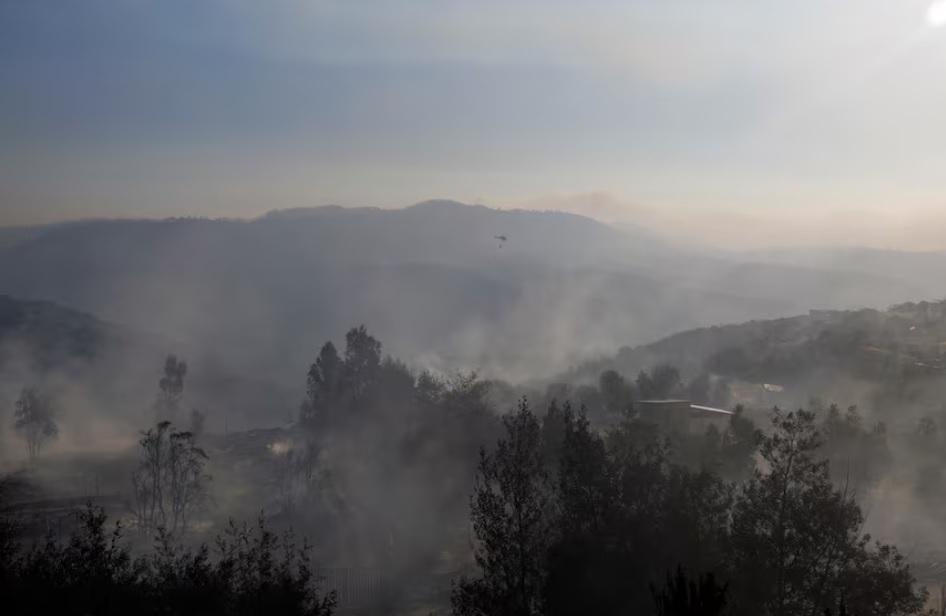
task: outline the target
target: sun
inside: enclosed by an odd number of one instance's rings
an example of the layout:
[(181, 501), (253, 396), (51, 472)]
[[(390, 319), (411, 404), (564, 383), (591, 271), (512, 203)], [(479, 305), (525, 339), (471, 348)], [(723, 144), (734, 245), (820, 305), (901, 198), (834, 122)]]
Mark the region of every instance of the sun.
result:
[(940, 28), (946, 26), (946, 0), (935, 0), (929, 7), (926, 14), (927, 24), (932, 28)]

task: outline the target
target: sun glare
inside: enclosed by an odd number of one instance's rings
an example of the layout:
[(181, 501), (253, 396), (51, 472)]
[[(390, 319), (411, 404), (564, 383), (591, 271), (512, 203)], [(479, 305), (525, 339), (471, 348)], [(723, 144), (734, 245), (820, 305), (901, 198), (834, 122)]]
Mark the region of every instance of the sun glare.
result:
[(929, 6), (926, 17), (928, 25), (933, 28), (938, 28), (946, 26), (946, 0), (937, 0)]

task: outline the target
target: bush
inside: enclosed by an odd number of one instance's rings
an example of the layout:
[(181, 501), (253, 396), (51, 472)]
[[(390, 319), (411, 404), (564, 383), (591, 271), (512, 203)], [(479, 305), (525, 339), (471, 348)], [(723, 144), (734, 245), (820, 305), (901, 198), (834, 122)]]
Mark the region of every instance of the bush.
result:
[(10, 614), (80, 613), (92, 616), (135, 613), (146, 615), (254, 615), (329, 616), (335, 609), (335, 592), (322, 596), (317, 591), (309, 564), (307, 544), (297, 549), (291, 533), (280, 538), (266, 529), (262, 517), (254, 529), (232, 523), (216, 543), (217, 558), (212, 558), (210, 548), (205, 544), (194, 550), (185, 549), (174, 543), (168, 533), (159, 530), (156, 549), (148, 555), (133, 558), (123, 541), (121, 524), (116, 523), (112, 532), (107, 532), (107, 518), (101, 510), (90, 506), (79, 514), (80, 526), (65, 545), (60, 545), (51, 536), (41, 548), (23, 554), (16, 542), (15, 531), (6, 526), (0, 537), (0, 547), (3, 564), (0, 568), (0, 590)]

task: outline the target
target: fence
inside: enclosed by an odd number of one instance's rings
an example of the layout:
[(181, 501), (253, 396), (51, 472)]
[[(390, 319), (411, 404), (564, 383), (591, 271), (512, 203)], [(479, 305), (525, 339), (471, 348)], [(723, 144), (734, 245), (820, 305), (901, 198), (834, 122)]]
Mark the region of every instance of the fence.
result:
[(105, 496), (47, 499), (8, 506), (0, 509), (0, 518), (16, 522), (19, 527), (19, 535), (24, 542), (36, 546), (50, 537), (60, 542), (66, 541), (79, 526), (79, 514), (90, 502), (93, 506), (114, 511), (121, 510), (124, 506), (121, 498), (115, 494)]
[[(0, 517), (17, 521), (20, 526), (21, 537), (34, 548), (50, 536), (59, 542), (65, 541), (78, 527), (78, 513), (90, 499), (94, 505), (118, 508), (122, 502), (116, 495), (89, 499), (58, 499), (19, 504), (0, 510)], [(318, 580), (321, 593), (335, 591), (339, 609), (360, 608), (376, 605), (383, 601), (389, 589), (385, 568), (374, 566), (358, 567), (316, 567), (313, 572)]]
[(325, 593), (333, 590), (337, 593), (338, 607), (342, 609), (362, 607), (380, 600), (384, 597), (387, 589), (387, 577), (384, 570), (380, 567), (323, 567), (315, 569), (315, 573), (319, 580), (320, 589)]

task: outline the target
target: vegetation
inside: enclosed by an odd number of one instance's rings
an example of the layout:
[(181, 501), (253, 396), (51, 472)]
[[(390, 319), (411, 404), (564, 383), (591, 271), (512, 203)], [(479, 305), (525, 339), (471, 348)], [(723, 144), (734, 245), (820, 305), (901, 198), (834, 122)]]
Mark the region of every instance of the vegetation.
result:
[[(609, 442), (591, 430), (583, 414), (566, 410), (545, 419), (564, 422), (564, 437), (555, 469), (548, 468), (540, 435), (552, 435), (523, 403), (517, 414), (505, 420), (506, 433), (493, 452), (482, 454), (471, 511), (477, 536), (476, 556), (480, 574), (459, 581), (452, 599), (457, 614), (569, 614), (578, 611), (599, 614), (646, 613), (656, 596), (657, 614), (720, 614), (723, 606), (736, 615), (772, 614), (781, 616), (819, 613), (843, 601), (858, 614), (873, 616), (919, 613), (926, 595), (916, 589), (902, 555), (892, 546), (872, 543), (860, 530), (863, 520), (860, 508), (849, 494), (831, 484), (827, 463), (816, 456), (823, 441), (812, 412), (777, 413), (772, 433), (761, 438), (760, 454), (768, 466), (741, 485), (730, 485), (705, 471), (694, 472), (670, 463), (665, 450), (656, 442), (643, 450), (626, 446), (627, 440), (616, 437)], [(658, 594), (654, 589), (662, 573), (676, 567), (711, 572), (730, 582), (717, 588), (714, 576), (688, 583), (681, 572)]]
[(709, 373), (728, 379), (737, 379), (754, 383), (802, 383), (817, 377), (826, 382), (842, 378), (882, 381), (890, 385), (906, 380), (920, 382), (937, 377), (946, 366), (946, 360), (939, 342), (946, 340), (946, 302), (922, 302), (917, 304), (896, 305), (885, 311), (867, 309), (855, 311), (813, 311), (807, 316), (746, 322), (742, 324), (704, 328), (680, 333), (651, 344), (633, 348), (625, 347), (614, 357), (584, 364), (568, 376), (570, 380), (589, 380), (607, 369), (630, 375), (651, 365), (669, 364), (690, 375)]
[(503, 418), (508, 438), (500, 439), (493, 454), (482, 452), (471, 510), (472, 523), (479, 545), (474, 555), (483, 575), (477, 579), (460, 581), (454, 599), (455, 612), (463, 616), (473, 616), (483, 614), (518, 614), (523, 616), (543, 613), (547, 573), (541, 558), (549, 545), (551, 529), (547, 510), (552, 506), (543, 459), (540, 424), (524, 401), (517, 413)]
[(165, 421), (143, 433), (139, 443), (141, 448), (139, 465), (132, 475), (132, 497), (131, 508), (138, 528), (147, 531), (163, 529), (171, 533), (186, 532), (193, 515), (205, 505), (208, 497), (206, 485), (209, 478), (204, 471), (204, 465), (207, 455), (196, 443), (191, 432), (177, 432), (169, 422)]
[[(301, 406), (298, 431), (284, 456), (283, 503), (298, 512), (306, 512), (307, 523), (316, 525), (322, 534), (336, 538), (319, 545), (331, 559), (343, 555), (372, 563), (408, 563), (434, 560), (462, 527), (479, 446), (495, 438), (497, 419), (487, 400), (488, 387), (473, 375), (458, 375), (449, 381), (427, 373), (414, 374), (401, 362), (381, 356), (381, 344), (362, 327), (350, 330), (342, 356), (327, 342), (307, 374), (307, 395)], [(403, 493), (429, 505), (422, 508), (403, 499)]]
[(26, 387), (22, 391), (15, 404), (15, 427), (23, 436), (26, 442), (30, 458), (35, 459), (39, 456), (43, 442), (58, 435), (59, 430), (55, 418), (56, 410), (51, 398), (36, 388)]
[[(668, 259), (668, 246), (644, 230), (616, 229), (588, 218), (553, 212), (508, 211), (438, 201), (401, 209), (319, 207), (277, 212), (255, 220), (109, 220), (34, 228), (13, 247), (0, 246), (0, 292), (20, 297), (42, 297), (88, 310), (228, 357), (248, 358), (287, 388), (315, 345), (346, 330), (354, 316), (401, 338), (397, 347), (411, 356), (433, 349), (466, 365), (494, 366), (528, 376), (565, 369), (573, 358), (560, 342), (568, 339), (594, 349), (612, 345), (614, 340), (642, 342), (707, 324), (765, 318), (822, 303), (865, 305), (908, 293), (898, 281), (902, 274), (916, 275), (912, 266), (881, 281), (826, 269), (754, 266), (750, 278), (743, 264), (702, 256)], [(633, 368), (614, 367), (632, 381), (638, 371), (665, 360), (651, 359)], [(690, 267), (704, 274), (700, 280), (680, 281)], [(511, 238), (500, 255), (493, 237), (500, 234)], [(783, 279), (788, 269), (794, 283), (773, 285), (769, 282)], [(476, 326), (476, 344), (465, 334)], [(346, 283), (354, 273), (360, 283), (352, 287)], [(164, 302), (162, 298), (186, 298), (186, 302)], [(127, 298), (150, 298), (143, 305)], [(689, 368), (667, 358), (687, 374)], [(922, 288), (937, 289), (930, 279)]]
[(713, 575), (709, 574), (696, 580), (687, 578), (682, 568), (678, 568), (673, 578), (668, 573), (665, 587), (658, 593), (655, 587), (651, 587), (656, 605), (656, 616), (722, 616), (727, 603), (726, 598), (727, 586), (718, 586)]
[(173, 353), (166, 358), (163, 375), (159, 382), (159, 391), (155, 404), (155, 414), (159, 421), (174, 421), (178, 419), (183, 395), (188, 368), (186, 362), (179, 360)]
[[(554, 616), (578, 613), (731, 616), (822, 614), (838, 607), (860, 616), (919, 614), (925, 599), (898, 549), (866, 536), (857, 487), (876, 485), (889, 471), (893, 455), (883, 423), (869, 427), (855, 406), (844, 411), (813, 399), (806, 410), (775, 412), (771, 428), (760, 431), (745, 408), (706, 424), (662, 422), (640, 411), (645, 400), (680, 396), (708, 404), (729, 397), (727, 380), (702, 372), (687, 382), (676, 367), (664, 363), (631, 379), (615, 371), (604, 371), (594, 384), (555, 383), (533, 395), (534, 408), (522, 390), (465, 373), (448, 378), (413, 370), (382, 352), (382, 344), (362, 326), (348, 331), (343, 350), (326, 342), (306, 374), (306, 393), (295, 425), (266, 443), (266, 461), (251, 460), (265, 471), (251, 479), (277, 506), (253, 531), (231, 522), (212, 550), (203, 529), (217, 524), (208, 469), (213, 451), (226, 452), (229, 442), (206, 432), (202, 413), (191, 412), (188, 431), (165, 419), (141, 434), (127, 499), (137, 550), (157, 536), (152, 548), (133, 553), (120, 526), (108, 534), (104, 512), (89, 508), (70, 538), (53, 537), (29, 550), (24, 529), (4, 518), (0, 536), (2, 590), (17, 598), (49, 588), (34, 604), (45, 611), (78, 604), (89, 614), (117, 613), (144, 599), (154, 613), (329, 614), (335, 608), (331, 594), (317, 592), (311, 562), (356, 562), (397, 576), (380, 599), (388, 612), (448, 556), (457, 574), (449, 601), (459, 616)], [(188, 364), (169, 355), (159, 385), (159, 416), (180, 416)], [(940, 450), (936, 421), (930, 416), (911, 435), (917, 450)], [(267, 523), (298, 530), (312, 539), (299, 549), (267, 529)], [(515, 411), (497, 415), (497, 401), (520, 395)]]
[(152, 615), (259, 615), (328, 616), (334, 612), (335, 594), (319, 592), (310, 567), (307, 546), (297, 547), (290, 534), (280, 539), (267, 529), (262, 519), (255, 530), (233, 524), (219, 537), (213, 550), (205, 544), (194, 550), (183, 549), (172, 542), (168, 534), (160, 533), (154, 551), (135, 558), (124, 542), (120, 524), (108, 531), (106, 515), (90, 506), (79, 514), (80, 526), (66, 544), (60, 544), (52, 536), (40, 547), (24, 553), (7, 527), (0, 530), (0, 593), (5, 599), (5, 612), (10, 615), (76, 613), (100, 615), (139, 614)]

